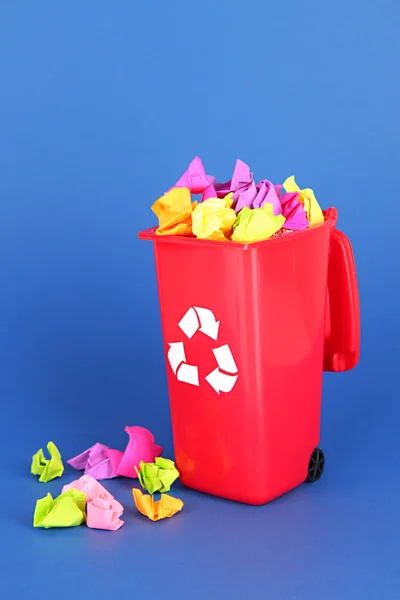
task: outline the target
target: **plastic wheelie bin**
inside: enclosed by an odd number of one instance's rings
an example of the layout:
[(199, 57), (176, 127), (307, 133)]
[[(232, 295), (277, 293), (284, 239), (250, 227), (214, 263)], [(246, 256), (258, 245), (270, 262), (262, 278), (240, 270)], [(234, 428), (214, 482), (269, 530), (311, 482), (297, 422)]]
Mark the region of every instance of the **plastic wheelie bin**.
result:
[(323, 371), (343, 371), (355, 367), (359, 357), (360, 335), (359, 297), (354, 259), (350, 242), (345, 235), (336, 229), (337, 211), (329, 208), (325, 213), (325, 223), (313, 228), (251, 244), (201, 240), (189, 237), (157, 236), (154, 228), (141, 232), (138, 237), (152, 241), (154, 245), (176, 462), (183, 482), (188, 487), (213, 495), (250, 504), (263, 504), (285, 493), (306, 481), (316, 481), (324, 469), (324, 454), (319, 448), (322, 381)]

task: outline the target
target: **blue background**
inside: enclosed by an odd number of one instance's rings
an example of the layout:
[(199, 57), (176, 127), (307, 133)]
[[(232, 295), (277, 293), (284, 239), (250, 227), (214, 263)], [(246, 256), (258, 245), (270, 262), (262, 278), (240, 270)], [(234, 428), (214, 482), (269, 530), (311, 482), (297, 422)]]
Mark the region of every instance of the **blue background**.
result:
[[(396, 0), (282, 1), (173, 0), (36, 2), (3, 0), (0, 5), (0, 373), (2, 467), (1, 594), (4, 598), (81, 597), (108, 598), (158, 594), (164, 598), (242, 598), (253, 595), (280, 600), (392, 599), (400, 593), (399, 542), (399, 404), (397, 380), (399, 348), (399, 261), (396, 205), (400, 151), (400, 5)], [(61, 481), (41, 484), (29, 474), (31, 454), (52, 438), (67, 459), (97, 441), (124, 448), (126, 423), (148, 426), (170, 455), (172, 444), (152, 246), (137, 239), (137, 231), (155, 223), (149, 207), (176, 180), (196, 153), (203, 158), (208, 172), (228, 180), (238, 156), (250, 164), (257, 177), (280, 181), (294, 172), (301, 186), (313, 186), (323, 207), (338, 207), (341, 227), (351, 238), (357, 260), (362, 312), (362, 358), (355, 372), (325, 376), (321, 442), (329, 463), (321, 483), (303, 487), (262, 508), (248, 507), (174, 488), (187, 504), (179, 517), (155, 525), (142, 518), (133, 510), (129, 480), (113, 480), (108, 486), (125, 505), (125, 526), (116, 534), (83, 528), (44, 531), (31, 528), (34, 501), (48, 492), (59, 493)], [(62, 483), (70, 481), (76, 473), (67, 468)]]

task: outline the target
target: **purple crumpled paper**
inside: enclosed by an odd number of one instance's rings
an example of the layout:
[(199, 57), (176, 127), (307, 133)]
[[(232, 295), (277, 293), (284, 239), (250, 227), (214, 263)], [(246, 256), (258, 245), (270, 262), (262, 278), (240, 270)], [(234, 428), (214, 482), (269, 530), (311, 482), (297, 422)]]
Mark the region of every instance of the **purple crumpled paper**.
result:
[(261, 180), (257, 185), (258, 192), (256, 197), (253, 202), (251, 208), (261, 208), (264, 204), (268, 203), (272, 204), (273, 210), (273, 214), (276, 216), (282, 213), (281, 203), (277, 194), (274, 184), (267, 180)]
[(216, 183), (214, 187), (218, 197), (223, 198), (229, 193), (233, 191), (233, 207), (237, 213), (245, 207), (253, 209), (260, 208), (266, 203), (272, 204), (274, 216), (282, 213), (281, 205), (277, 191), (280, 192), (280, 186), (274, 186), (269, 180), (262, 180), (256, 185), (253, 178), (253, 174), (247, 164), (238, 159), (236, 163), (233, 175), (230, 181), (223, 183)]
[(116, 449), (112, 449), (100, 443), (95, 444), (77, 456), (68, 460), (67, 463), (78, 470), (84, 470), (85, 475), (90, 475), (97, 480), (108, 479), (116, 477), (120, 475), (133, 478), (137, 478), (137, 473), (135, 467), (139, 468), (141, 461), (146, 462), (153, 462), (155, 458), (161, 455), (162, 451), (162, 447), (156, 444), (153, 434), (146, 428), (139, 426), (126, 426), (125, 431), (129, 437), (129, 441), (124, 452)]
[[(68, 460), (67, 463), (78, 470), (84, 470), (85, 474), (90, 475), (96, 479), (110, 479), (118, 476), (112, 463), (109, 456), (109, 448), (101, 443), (97, 443), (92, 446), (77, 456)], [(121, 452), (120, 454), (122, 459), (123, 452)]]
[(230, 181), (223, 183), (216, 183), (214, 186), (217, 193), (217, 197), (222, 198), (233, 191), (233, 201), (235, 205), (242, 193), (247, 191), (251, 187), (255, 186), (253, 179), (253, 175), (250, 170), (247, 164), (238, 159), (236, 163), (233, 175)]

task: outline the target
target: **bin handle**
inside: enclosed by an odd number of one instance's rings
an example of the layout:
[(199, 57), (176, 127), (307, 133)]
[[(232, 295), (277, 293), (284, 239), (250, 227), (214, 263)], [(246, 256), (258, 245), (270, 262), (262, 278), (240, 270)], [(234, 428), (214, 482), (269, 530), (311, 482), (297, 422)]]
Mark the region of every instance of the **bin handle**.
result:
[(358, 286), (354, 256), (351, 244), (347, 236), (335, 228), (331, 234), (328, 273), (326, 322), (324, 356), (324, 371), (341, 372), (354, 368), (358, 363), (360, 351), (360, 311)]

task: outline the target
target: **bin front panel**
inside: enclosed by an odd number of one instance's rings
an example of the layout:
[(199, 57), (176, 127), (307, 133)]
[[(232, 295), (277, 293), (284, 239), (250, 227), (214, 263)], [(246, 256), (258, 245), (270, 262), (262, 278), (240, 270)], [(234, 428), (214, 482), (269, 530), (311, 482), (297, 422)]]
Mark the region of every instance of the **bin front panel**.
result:
[(177, 244), (164, 239), (154, 242), (176, 461), (183, 483), (194, 489), (239, 501), (261, 504), (293, 488), (306, 478), (309, 454), (319, 440), (319, 434), (327, 264), (330, 227), (324, 226), (304, 235), (292, 235), (290, 239), (247, 247), (197, 243)]

